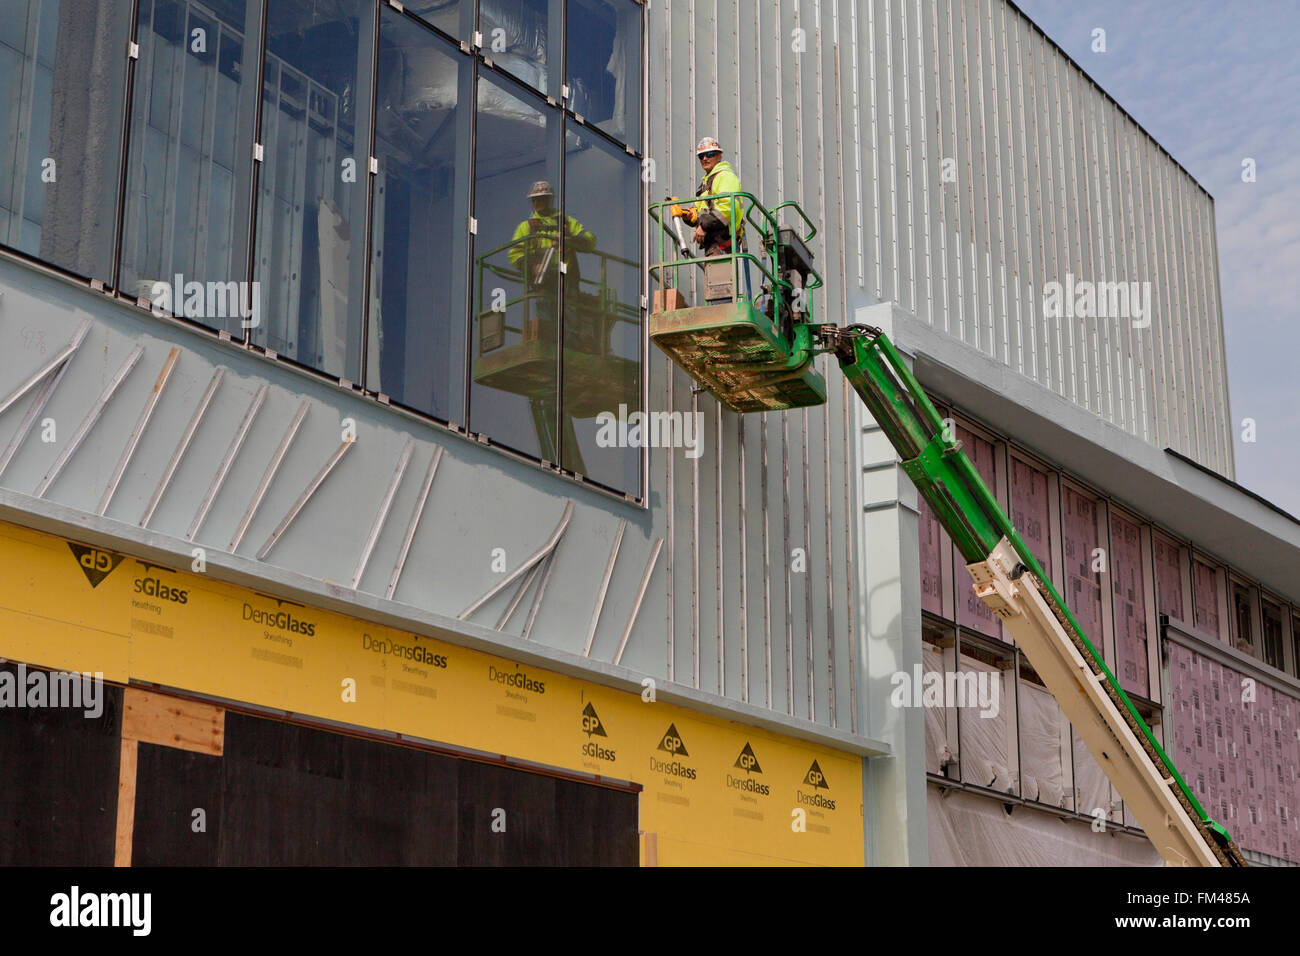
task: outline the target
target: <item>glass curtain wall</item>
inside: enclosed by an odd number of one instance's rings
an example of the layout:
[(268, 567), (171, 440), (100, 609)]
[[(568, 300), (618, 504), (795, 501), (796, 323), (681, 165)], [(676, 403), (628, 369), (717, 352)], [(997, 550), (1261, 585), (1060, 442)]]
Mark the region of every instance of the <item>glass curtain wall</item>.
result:
[[(247, 0), (140, 0), (137, 36), (140, 51), (133, 98), (120, 283), (123, 293), (152, 300), (155, 306), (242, 337), (245, 320), (258, 320), (248, 288), (236, 286), (237, 300), (206, 293), (208, 283), (246, 282), (248, 275), (248, 238), (256, 99), (256, 50), (261, 4)], [(203, 283), (202, 295), (186, 295), (185, 284)]]
[(78, 275), (112, 284), (121, 169), (122, 120), (128, 63), (126, 51), (131, 31), (131, 4), (98, 0), (0, 0), (0, 243)]
[(631, 0), (414, 0), (399, 10), (379, 0), (0, 0), (0, 244), (277, 355), (624, 493), (641, 493), (639, 448), (618, 448), (605, 419), (641, 411), (643, 185), (640, 178), (642, 8)]
[(369, 163), (369, 127), (372, 90), (375, 4), (369, 0), (334, 0), (326, 5), (310, 0), (276, 0), (268, 5), (262, 112), (263, 161), (259, 173), (255, 278), (260, 284), (262, 321), (252, 332), (252, 342), (316, 369), (355, 382), (360, 381)]

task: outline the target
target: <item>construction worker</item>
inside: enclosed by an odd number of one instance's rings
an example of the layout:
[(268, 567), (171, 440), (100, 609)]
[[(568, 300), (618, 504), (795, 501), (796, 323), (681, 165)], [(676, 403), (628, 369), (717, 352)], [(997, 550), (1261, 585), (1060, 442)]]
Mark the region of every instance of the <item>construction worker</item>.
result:
[(692, 205), (672, 207), (675, 214), (679, 212), (684, 222), (696, 226), (693, 239), (703, 247), (706, 256), (730, 254), (733, 220), (736, 237), (743, 249), (743, 200), (718, 194), (742, 191), (741, 182), (729, 163), (722, 159), (722, 149), (717, 140), (706, 136), (697, 144), (696, 153), (705, 175), (696, 192), (696, 196), (704, 199)]
[[(527, 269), (526, 284), (531, 289), (555, 285), (559, 270), (555, 248), (559, 235), (559, 212), (554, 206), (554, 190), (548, 181), (536, 181), (527, 193), (533, 207), (533, 214), (518, 225), (513, 236), (514, 243), (509, 249), (508, 256), (513, 266), (520, 267), (521, 261)], [(596, 237), (570, 215), (565, 222), (565, 236), (566, 288), (577, 290), (579, 271), (576, 253), (593, 251), (596, 247)]]

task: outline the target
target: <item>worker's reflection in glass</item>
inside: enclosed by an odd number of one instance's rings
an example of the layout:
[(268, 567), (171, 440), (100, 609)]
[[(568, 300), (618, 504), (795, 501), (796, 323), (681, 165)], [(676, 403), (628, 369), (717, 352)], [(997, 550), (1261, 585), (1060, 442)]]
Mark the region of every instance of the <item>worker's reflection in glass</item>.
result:
[(528, 193), (533, 213), (517, 226), (508, 255), (513, 266), (520, 270), (529, 300), (535, 303), (533, 313), (540, 322), (537, 336), (554, 342), (557, 332), (556, 322), (560, 276), (564, 276), (565, 297), (571, 302), (577, 302), (581, 280), (578, 253), (595, 251), (597, 238), (572, 216), (564, 217), (563, 260), (559, 249), (561, 234), (561, 214), (554, 204), (555, 193), (550, 183), (544, 180), (533, 183)]

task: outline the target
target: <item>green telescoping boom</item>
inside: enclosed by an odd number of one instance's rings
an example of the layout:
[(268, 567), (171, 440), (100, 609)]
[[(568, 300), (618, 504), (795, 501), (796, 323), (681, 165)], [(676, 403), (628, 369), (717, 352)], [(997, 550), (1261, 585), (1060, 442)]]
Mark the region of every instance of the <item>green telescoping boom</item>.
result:
[[(825, 386), (812, 363), (816, 354), (834, 353), (847, 380), (896, 450), (906, 472), (967, 563), (976, 593), (1001, 619), (1166, 862), (1174, 865), (1245, 866), (1245, 860), (1225, 829), (1210, 818), (1035, 558), (889, 338), (880, 329), (859, 325), (840, 327), (815, 321), (806, 292), (822, 285), (807, 244), (816, 230), (795, 203), (782, 203), (769, 213), (750, 193), (735, 193), (744, 200), (746, 229), (732, 223), (733, 255), (690, 258), (683, 246), (667, 251), (663, 235), (672, 235), (667, 202), (652, 204), (650, 215), (663, 226), (659, 259), (649, 270), (660, 286), (650, 318), (650, 339), (724, 404), (738, 412), (763, 411), (824, 403)], [(709, 304), (688, 309), (677, 285), (678, 268), (702, 268)], [(803, 234), (777, 224), (783, 210), (795, 212), (807, 227)], [(742, 276), (751, 263), (759, 275), (760, 288), (752, 290)], [(746, 251), (741, 235), (754, 244)]]

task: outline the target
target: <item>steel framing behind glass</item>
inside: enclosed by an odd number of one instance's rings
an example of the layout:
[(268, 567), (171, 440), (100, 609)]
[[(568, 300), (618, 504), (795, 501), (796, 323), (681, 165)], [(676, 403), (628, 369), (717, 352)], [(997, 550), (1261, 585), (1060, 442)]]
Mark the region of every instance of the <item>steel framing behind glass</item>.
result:
[(338, 0), (325, 14), (305, 0), (143, 0), (107, 6), (86, 0), (0, 0), (0, 101), (10, 106), (0, 140), (0, 244), (160, 314), (191, 321), (227, 338), (623, 495), (642, 498), (644, 468), (641, 450), (600, 443), (598, 414), (638, 411), (644, 394), (644, 184), (642, 180), (644, 7), (636, 0), (435, 0), (400, 5), (381, 0)]

